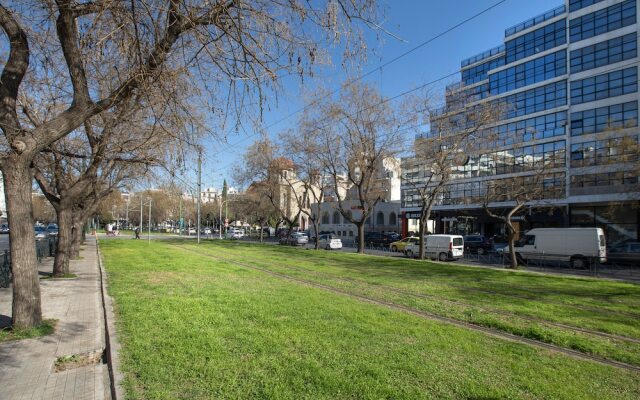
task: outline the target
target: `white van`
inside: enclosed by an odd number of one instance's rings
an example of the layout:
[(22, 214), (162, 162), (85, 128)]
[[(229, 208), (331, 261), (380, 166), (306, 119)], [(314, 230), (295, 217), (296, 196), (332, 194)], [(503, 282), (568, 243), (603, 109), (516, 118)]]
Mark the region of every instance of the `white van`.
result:
[(542, 260), (565, 261), (570, 262), (572, 268), (587, 268), (592, 260), (597, 259), (601, 262), (606, 262), (606, 246), (604, 233), (601, 228), (537, 228), (529, 231), (516, 243), (515, 248), (516, 256), (521, 260)]
[[(434, 234), (425, 236), (425, 256), (433, 259), (437, 259), (441, 261), (454, 260), (463, 257), (464, 249), (464, 241), (462, 236), (458, 235)], [(413, 258), (419, 254), (419, 243), (415, 244), (408, 244), (405, 248), (404, 254), (409, 258)]]

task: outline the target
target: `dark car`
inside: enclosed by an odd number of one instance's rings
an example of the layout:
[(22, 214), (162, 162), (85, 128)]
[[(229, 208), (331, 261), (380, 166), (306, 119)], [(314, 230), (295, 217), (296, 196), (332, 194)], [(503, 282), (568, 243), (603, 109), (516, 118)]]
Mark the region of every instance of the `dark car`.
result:
[(491, 239), (481, 235), (469, 235), (464, 237), (464, 245), (465, 251), (472, 253), (476, 253), (480, 255), (485, 254), (493, 250), (493, 242)]
[(607, 249), (607, 262), (614, 264), (623, 264), (627, 265), (640, 266), (640, 242), (625, 242), (613, 246)]
[(8, 224), (1, 224), (0, 227), (0, 234), (8, 234), (9, 232), (9, 228)]
[(365, 232), (364, 239), (364, 243), (366, 246), (383, 247), (388, 247), (391, 243), (401, 239), (400, 235), (396, 233), (391, 233), (369, 232)]

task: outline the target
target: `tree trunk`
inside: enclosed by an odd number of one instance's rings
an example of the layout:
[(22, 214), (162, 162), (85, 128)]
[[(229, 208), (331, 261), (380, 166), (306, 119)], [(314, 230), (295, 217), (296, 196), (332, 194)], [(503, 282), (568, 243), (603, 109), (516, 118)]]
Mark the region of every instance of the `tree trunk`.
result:
[(70, 251), (69, 255), (71, 259), (75, 259), (79, 258), (79, 253), (81, 244), (85, 242), (85, 236), (84, 225), (82, 222), (74, 220), (72, 229), (72, 233)]
[(425, 224), (423, 221), (424, 218), (421, 216), (420, 220), (419, 233), (419, 257), (420, 261), (425, 259), (425, 240), (424, 236), (425, 228), (424, 230)]
[(315, 239), (315, 250), (318, 250), (319, 248), (319, 225), (317, 219), (312, 219), (313, 227), (314, 225)]
[(358, 232), (358, 237), (357, 252), (363, 254), (364, 254), (365, 250), (364, 239), (364, 230), (365, 220), (363, 220), (356, 223), (356, 224)]
[(65, 275), (69, 274), (69, 263), (73, 231), (72, 212), (72, 208), (61, 203), (57, 209), (58, 234), (57, 241), (57, 248), (54, 261), (53, 270), (53, 277), (62, 277)]
[(41, 302), (33, 223), (31, 191), (32, 187), (32, 176), (29, 166), (31, 160), (11, 153), (5, 161), (5, 167), (3, 173), (5, 185), (9, 227), (13, 292), (12, 315), (12, 323), (14, 328), (31, 328), (40, 325), (42, 321)]
[(515, 244), (515, 229), (509, 220), (507, 220), (508, 236), (510, 260), (510, 264), (509, 269), (517, 269), (518, 265), (518, 261), (516, 256), (514, 244)]

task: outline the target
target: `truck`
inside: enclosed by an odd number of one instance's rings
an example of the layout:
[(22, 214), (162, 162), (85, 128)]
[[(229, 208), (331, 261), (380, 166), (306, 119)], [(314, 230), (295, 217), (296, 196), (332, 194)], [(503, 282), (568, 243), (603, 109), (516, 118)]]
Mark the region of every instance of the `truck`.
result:
[[(433, 260), (437, 259), (440, 261), (456, 260), (464, 256), (464, 242), (463, 237), (459, 235), (437, 234), (424, 236), (425, 248), (425, 256), (430, 258)], [(404, 253), (407, 257), (412, 258), (419, 254), (419, 242), (415, 244), (408, 244), (405, 248)]]
[(542, 260), (569, 262), (572, 268), (580, 269), (589, 267), (592, 262), (598, 261), (602, 263), (607, 261), (606, 254), (606, 244), (604, 232), (601, 228), (537, 228), (527, 231), (515, 245), (516, 258), (521, 262), (525, 262), (529, 260)]

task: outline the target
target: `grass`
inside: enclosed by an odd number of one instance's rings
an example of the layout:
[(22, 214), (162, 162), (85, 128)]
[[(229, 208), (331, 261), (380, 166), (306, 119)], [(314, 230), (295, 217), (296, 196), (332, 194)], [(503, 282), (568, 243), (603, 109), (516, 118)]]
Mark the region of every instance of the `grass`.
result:
[(6, 328), (0, 329), (0, 343), (44, 336), (52, 334), (54, 332), (57, 320), (53, 319), (48, 319), (43, 321), (41, 325), (35, 328), (23, 329), (15, 329), (10, 327)]
[[(103, 241), (101, 245), (109, 278), (109, 290), (116, 303), (122, 362), (128, 398), (140, 399), (275, 398), (281, 399), (390, 398), (568, 398), (634, 399), (640, 396), (638, 373), (568, 357), (548, 350), (494, 338), (485, 334), (421, 318), (323, 290), (316, 289), (174, 247), (167, 242)], [(199, 250), (235, 258), (264, 267), (272, 260), (281, 265), (267, 267), (292, 276), (299, 274), (357, 294), (366, 291), (373, 296), (377, 281), (379, 295), (396, 303), (411, 302), (414, 308), (436, 307), (438, 298), (431, 303), (382, 288), (383, 284), (407, 291), (446, 288), (441, 299), (453, 296), (455, 285), (530, 293), (534, 288), (561, 291), (562, 286), (542, 280), (543, 276), (476, 269), (449, 271), (443, 265), (396, 259), (393, 267), (383, 258), (219, 242), (202, 245)], [(581, 280), (570, 285), (616, 291), (616, 305), (596, 304), (604, 310), (631, 310), (637, 290), (619, 283)], [(567, 299), (556, 293), (547, 301), (550, 306)], [(478, 292), (472, 292), (469, 301), (480, 302), (483, 296)], [(464, 290), (458, 289), (457, 296), (466, 300)], [(524, 310), (524, 299), (514, 302)], [(590, 304), (585, 298), (578, 304)]]
[[(503, 331), (618, 361), (640, 365), (640, 285), (585, 278), (562, 277), (511, 271), (483, 269), (396, 258), (384, 258), (351, 254), (307, 251), (285, 247), (246, 244), (222, 245), (213, 243), (202, 246), (197, 250), (232, 257), (242, 254), (242, 259), (266, 269), (360, 294), (471, 323), (499, 329)], [(586, 330), (628, 337), (632, 340), (624, 340), (582, 332)], [(195, 250), (195, 245), (185, 245)]]

